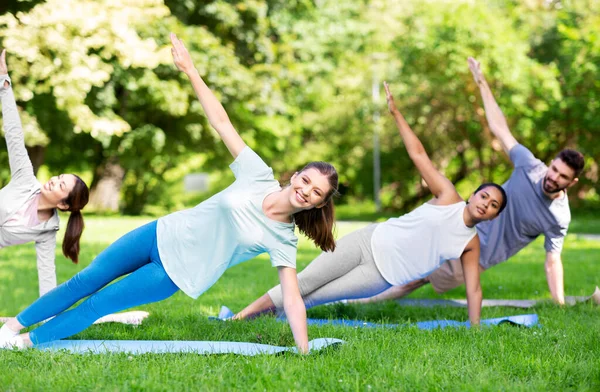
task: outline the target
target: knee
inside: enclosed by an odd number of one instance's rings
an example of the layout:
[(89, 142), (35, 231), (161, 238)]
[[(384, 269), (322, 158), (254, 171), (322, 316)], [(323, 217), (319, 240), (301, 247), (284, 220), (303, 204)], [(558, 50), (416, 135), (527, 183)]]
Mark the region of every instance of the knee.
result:
[(299, 277), (298, 281), (298, 285), (301, 297), (305, 297), (308, 293), (309, 295), (308, 288), (304, 279), (300, 279)]
[(97, 300), (95, 296), (92, 296), (86, 300), (82, 303), (75, 309), (80, 313), (80, 317), (94, 321), (101, 317), (105, 315), (102, 311), (98, 306)]
[(89, 294), (94, 291), (92, 287), (92, 280), (86, 277), (83, 271), (74, 276), (66, 282), (64, 283), (66, 287), (70, 292), (75, 293), (79, 293), (84, 294), (84, 296)]
[(310, 298), (303, 298), (303, 301), (306, 309), (312, 308), (312, 307), (316, 306), (315, 301)]

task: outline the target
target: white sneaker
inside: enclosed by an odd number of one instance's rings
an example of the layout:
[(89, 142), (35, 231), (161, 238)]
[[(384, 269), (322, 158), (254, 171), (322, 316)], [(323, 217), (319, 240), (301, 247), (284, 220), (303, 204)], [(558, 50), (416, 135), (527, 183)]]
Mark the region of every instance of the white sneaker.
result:
[(25, 343), (22, 337), (18, 335), (7, 340), (3, 341), (0, 342), (0, 349), (22, 349), (26, 348)]
[(20, 332), (16, 332), (11, 329), (5, 324), (0, 328), (0, 344), (5, 341), (18, 335), (19, 333)]

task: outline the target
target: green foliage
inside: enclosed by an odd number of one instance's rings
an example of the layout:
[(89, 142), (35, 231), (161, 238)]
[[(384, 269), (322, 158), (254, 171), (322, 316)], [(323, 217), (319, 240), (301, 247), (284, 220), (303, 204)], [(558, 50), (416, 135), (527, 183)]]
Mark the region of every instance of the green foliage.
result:
[[(381, 95), (371, 98), (372, 84), (388, 80), (405, 117), (423, 141), (434, 162), (466, 196), (480, 181), (504, 181), (512, 168), (488, 129), (479, 94), (466, 65), (467, 56), (477, 57), (516, 138), (547, 162), (562, 148), (574, 146), (586, 154), (587, 171), (570, 197), (575, 205), (579, 197), (598, 204), (598, 128), (600, 51), (597, 26), (600, 22), (600, 5), (592, 1), (435, 2), (378, 0), (348, 1), (213, 0), (200, 2), (176, 0), (51, 0), (9, 2), (0, 11), (0, 39), (9, 52), (8, 58), (29, 146), (45, 145), (45, 163), (51, 171), (90, 171), (95, 185), (106, 162), (118, 162), (126, 172), (122, 192), (123, 210), (139, 214), (148, 203), (164, 207), (177, 204), (168, 188), (177, 186), (185, 172), (181, 168), (211, 172), (225, 170), (231, 157), (207, 122), (188, 80), (171, 66), (168, 32), (175, 31), (191, 51), (200, 73), (219, 97), (243, 138), (284, 178), (310, 160), (328, 160), (337, 166), (346, 201), (373, 198), (373, 134), (377, 128), (381, 138), (382, 200), (387, 210), (407, 210), (429, 197), (398, 136)], [(6, 181), (9, 172), (2, 165), (0, 179)], [(7, 159), (2, 147), (0, 159)]]

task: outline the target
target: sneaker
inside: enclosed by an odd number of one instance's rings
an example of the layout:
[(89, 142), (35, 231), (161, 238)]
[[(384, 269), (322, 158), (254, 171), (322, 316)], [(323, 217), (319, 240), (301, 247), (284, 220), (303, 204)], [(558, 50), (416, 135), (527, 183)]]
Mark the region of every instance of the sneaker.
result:
[(25, 343), (22, 337), (18, 335), (4, 341), (0, 341), (0, 349), (22, 349), (26, 348)]
[(0, 328), (0, 344), (5, 341), (18, 335), (19, 333), (20, 332), (16, 332), (11, 329), (5, 324)]

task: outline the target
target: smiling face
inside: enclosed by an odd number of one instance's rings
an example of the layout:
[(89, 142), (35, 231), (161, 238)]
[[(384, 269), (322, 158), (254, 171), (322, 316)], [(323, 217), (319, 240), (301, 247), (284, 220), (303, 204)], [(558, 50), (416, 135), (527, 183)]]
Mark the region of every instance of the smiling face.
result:
[(64, 203), (69, 194), (75, 186), (76, 180), (75, 176), (71, 174), (61, 174), (61, 175), (52, 177), (42, 186), (41, 191), (42, 196), (49, 202), (56, 205), (59, 209), (66, 210), (69, 206)]
[(575, 184), (578, 180), (575, 176), (575, 171), (562, 160), (559, 158), (555, 158), (550, 164), (546, 175), (543, 181), (543, 188), (546, 193), (554, 194), (563, 190)]
[(500, 208), (503, 202), (503, 196), (500, 190), (492, 186), (487, 186), (477, 192), (470, 197), (468, 201), (467, 209), (469, 213), (475, 221), (484, 221), (494, 219), (499, 214)]
[(293, 175), (290, 181), (290, 202), (292, 206), (298, 209), (306, 210), (316, 207), (321, 207), (325, 202), (332, 189), (328, 177), (314, 168), (309, 168)]

